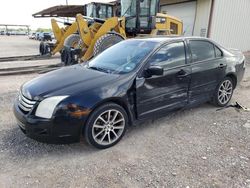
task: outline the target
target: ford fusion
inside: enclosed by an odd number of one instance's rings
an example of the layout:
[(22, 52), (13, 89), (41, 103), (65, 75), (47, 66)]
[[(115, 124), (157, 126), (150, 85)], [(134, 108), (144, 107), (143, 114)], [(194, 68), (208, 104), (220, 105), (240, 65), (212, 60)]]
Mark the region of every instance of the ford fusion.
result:
[(79, 141), (81, 137), (85, 138), (89, 144), (101, 149), (111, 147), (121, 140), (128, 126), (145, 119), (164, 115), (174, 110), (190, 107), (206, 102), (211, 101), (214, 105), (222, 107), (228, 104), (238, 83), (242, 80), (245, 69), (245, 58), (241, 52), (224, 48), (214, 42), (204, 38), (171, 37), (167, 38), (132, 39), (121, 42), (109, 48), (89, 62), (64, 68), (45, 74), (26, 83), (22, 86), (14, 105), (14, 111), (19, 127), (29, 137), (41, 141), (52, 143), (66, 143)]

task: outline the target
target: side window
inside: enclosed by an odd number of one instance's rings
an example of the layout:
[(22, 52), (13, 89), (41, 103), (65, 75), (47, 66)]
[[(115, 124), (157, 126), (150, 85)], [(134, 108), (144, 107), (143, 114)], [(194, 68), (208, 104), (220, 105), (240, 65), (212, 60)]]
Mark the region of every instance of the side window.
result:
[(112, 10), (113, 11), (111, 6), (108, 6), (107, 18), (108, 17), (109, 18), (113, 16), (112, 14)]
[(192, 55), (193, 61), (194, 62), (202, 61), (215, 58), (215, 55), (214, 44), (211, 43), (206, 41), (192, 40), (190, 40), (190, 47)]
[(155, 65), (160, 66), (164, 68), (171, 68), (183, 65), (185, 65), (186, 60), (185, 57), (185, 50), (184, 43), (182, 42), (175, 42), (177, 43), (172, 43), (167, 45), (163, 47), (157, 52), (153, 55), (149, 61), (151, 65)]
[(98, 10), (99, 18), (105, 19), (106, 17), (106, 5), (100, 5), (99, 9)]
[(216, 46), (215, 47), (215, 52), (216, 58), (219, 58), (223, 56), (223, 54), (221, 50)]

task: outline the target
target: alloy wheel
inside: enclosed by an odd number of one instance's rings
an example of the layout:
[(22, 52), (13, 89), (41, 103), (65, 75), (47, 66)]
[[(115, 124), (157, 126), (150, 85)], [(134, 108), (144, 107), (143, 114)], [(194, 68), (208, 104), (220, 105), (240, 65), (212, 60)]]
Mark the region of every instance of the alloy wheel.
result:
[(218, 99), (220, 103), (224, 105), (224, 104), (228, 103), (231, 98), (233, 91), (233, 85), (231, 81), (230, 80), (226, 80), (222, 82), (219, 88), (218, 93)]
[(113, 143), (120, 138), (125, 128), (125, 119), (123, 115), (120, 111), (114, 109), (110, 109), (105, 111), (97, 117), (95, 121), (94, 122), (92, 129), (92, 134), (94, 141), (101, 145), (109, 145)]

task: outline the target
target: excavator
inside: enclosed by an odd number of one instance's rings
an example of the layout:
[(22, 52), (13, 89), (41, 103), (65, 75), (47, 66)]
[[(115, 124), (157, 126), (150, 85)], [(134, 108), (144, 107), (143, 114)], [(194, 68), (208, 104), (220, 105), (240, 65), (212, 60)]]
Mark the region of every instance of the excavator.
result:
[(103, 51), (108, 48), (121, 41), (129, 38), (140, 37), (150, 37), (160, 35), (168, 36), (169, 35), (182, 35), (183, 31), (183, 24), (181, 20), (175, 17), (171, 16), (167, 14), (159, 13), (160, 11), (159, 0), (121, 0), (120, 4), (121, 8), (121, 17), (112, 17), (105, 20), (92, 17), (87, 17), (77, 13), (76, 22), (78, 27), (78, 31), (81, 45), (77, 48), (66, 46), (64, 46), (65, 55), (62, 61), (64, 65), (70, 65), (75, 64), (81, 62), (85, 62), (96, 56)]
[[(63, 22), (57, 19), (52, 18), (51, 21), (52, 30), (55, 37), (55, 42), (43, 41), (40, 44), (39, 49), (40, 55), (45, 55), (49, 54), (54, 55), (59, 52), (62, 53), (63, 46), (70, 43), (72, 48), (76, 48), (78, 44), (80, 39), (79, 34), (77, 34), (78, 28), (76, 21), (72, 21), (72, 17), (73, 19), (77, 13), (81, 13), (89, 17), (94, 17), (98, 18), (103, 19), (109, 18), (117, 15), (119, 10), (118, 6), (115, 2), (107, 3), (92, 2), (85, 5), (63, 5), (51, 7), (37, 13), (33, 14), (33, 17), (37, 18), (46, 17), (67, 17), (67, 21)], [(64, 26), (62, 27), (59, 26), (59, 23), (63, 23)]]

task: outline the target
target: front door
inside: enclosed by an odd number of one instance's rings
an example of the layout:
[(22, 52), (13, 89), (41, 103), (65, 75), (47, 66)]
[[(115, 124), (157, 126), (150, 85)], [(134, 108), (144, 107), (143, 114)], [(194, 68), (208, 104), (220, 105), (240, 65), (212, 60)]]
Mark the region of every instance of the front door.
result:
[(161, 66), (164, 70), (163, 75), (159, 76), (154, 76), (147, 78), (143, 77), (141, 78), (137, 78), (136, 82), (137, 92), (136, 90), (137, 110), (137, 114), (139, 118), (144, 118), (153, 113), (158, 113), (161, 111), (169, 111), (177, 108), (184, 107), (188, 102), (188, 91), (190, 80), (190, 73), (191, 75), (190, 66), (186, 62), (186, 53), (185, 46), (183, 41), (179, 41), (165, 45), (149, 58), (147, 67), (152, 66)]

